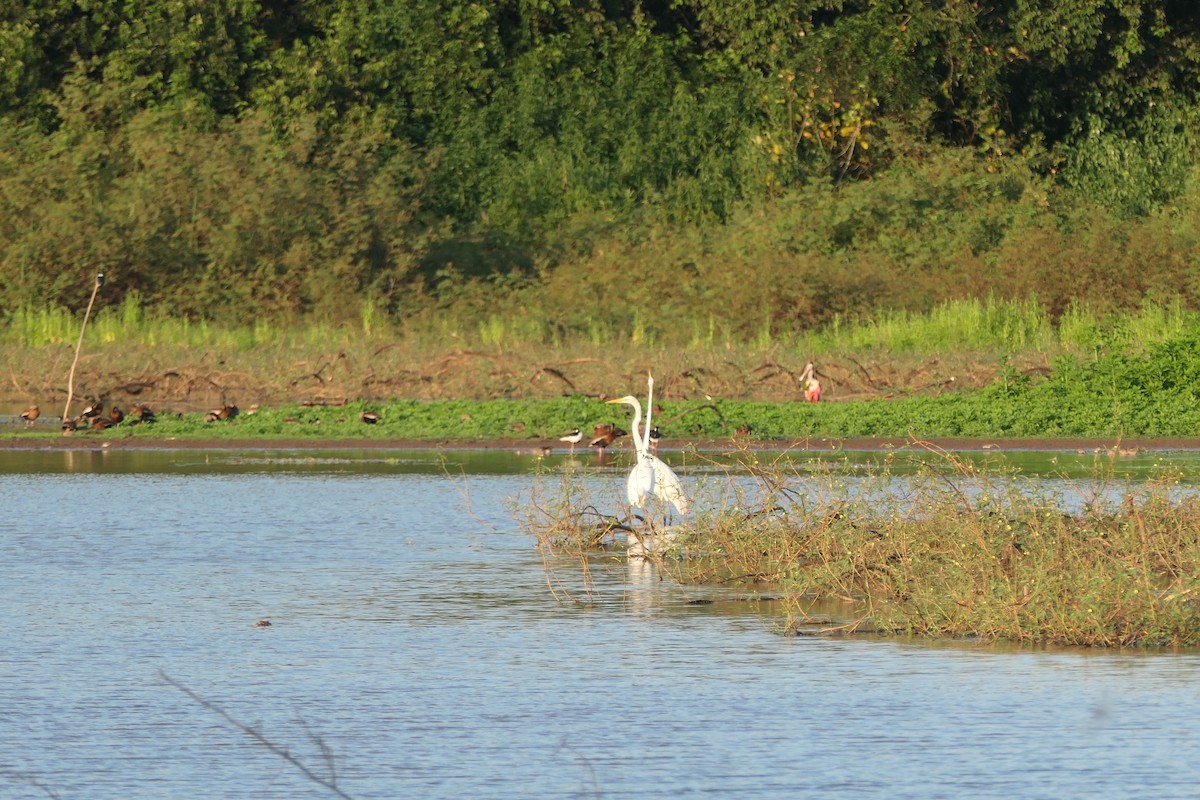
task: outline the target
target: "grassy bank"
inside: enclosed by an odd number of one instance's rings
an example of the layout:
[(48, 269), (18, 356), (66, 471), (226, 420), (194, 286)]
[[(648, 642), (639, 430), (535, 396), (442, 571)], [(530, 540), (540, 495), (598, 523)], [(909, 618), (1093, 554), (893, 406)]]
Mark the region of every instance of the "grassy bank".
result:
[[(671, 353), (631, 353), (620, 365), (605, 357), (525, 368), (521, 375), (500, 365), (514, 362), (518, 355), (463, 351), (410, 372), (409, 381), (427, 389), (415, 397), (369, 400), (351, 394), (344, 379), (356, 358), (343, 351), (326, 355), (318, 369), (306, 362), (302, 376), (312, 384), (303, 393), (293, 380), (293, 392), (310, 395), (304, 402), (245, 403), (244, 371), (224, 372), (222, 382), (170, 368), (162, 379), (183, 388), (180, 397), (153, 408), (160, 415), (156, 424), (85, 433), (102, 436), (395, 438), (427, 440), (501, 438), (544, 440), (576, 427), (588, 431), (598, 423), (624, 421), (603, 399), (644, 390), (646, 370), (655, 369), (659, 392), (655, 418), (668, 442), (677, 445), (742, 435), (752, 439), (785, 441), (808, 438), (905, 437), (1191, 437), (1200, 432), (1200, 325), (1163, 340), (1131, 340), (1121, 349), (1061, 354), (1045, 369), (1021, 370), (1000, 361), (979, 388), (960, 387), (965, 381), (923, 379), (920, 386), (855, 393), (831, 377), (839, 363), (833, 355), (817, 369), (827, 383), (827, 402), (799, 403), (798, 363), (785, 364), (782, 354), (752, 370), (710, 351), (692, 353), (690, 363)], [(159, 381), (124, 378), (117, 391), (78, 393), (128, 407), (162, 390)], [(476, 388), (453, 400), (438, 396), (450, 382), (435, 392), (430, 372), (448, 378), (455, 366), (472, 372), (459, 376)], [(224, 404), (240, 406), (243, 414), (216, 425), (203, 421), (206, 410)], [(509, 385), (490, 399), (474, 399), (485, 380)], [(395, 388), (396, 374), (370, 371), (373, 386)], [(716, 391), (718, 387), (742, 394), (769, 393), (766, 400), (741, 399)], [(378, 413), (378, 423), (369, 425), (360, 419), (364, 410)], [(61, 412), (53, 403), (44, 403), (47, 420)], [(47, 436), (57, 429), (43, 424), (33, 429)], [(845, 363), (862, 367), (862, 362), (849, 355)], [(593, 395), (581, 390), (583, 383), (596, 390)], [(720, 361), (728, 372), (715, 370)]]
[[(649, 343), (636, 330), (596, 330), (593, 336), (556, 341), (518, 325), (451, 315), (398, 326), (364, 311), (353, 327), (303, 323), (285, 329), (266, 321), (244, 328), (226, 328), (155, 317), (133, 302), (99, 310), (88, 329), (75, 382), (75, 396), (200, 414), (217, 405), (262, 406), (296, 417), (300, 404), (373, 404), (384, 414), (379, 430), (399, 437), (509, 436), (518, 423), (539, 436), (595, 421), (600, 405), (558, 407), (564, 400), (618, 396), (643, 387), (646, 370), (655, 371), (667, 431), (678, 438), (723, 436), (745, 423), (760, 437), (954, 435), (1183, 435), (1199, 430), (1189, 380), (1200, 357), (1200, 319), (1175, 304), (1148, 306), (1136, 314), (1110, 316), (1075, 308), (1052, 325), (1035, 303), (948, 302), (926, 315), (895, 313), (853, 325), (838, 322), (793, 339), (762, 335), (756, 342), (716, 337), (671, 345)], [(0, 337), (0, 356), (8, 369), (0, 402), (19, 409), (36, 402), (47, 413), (60, 414), (79, 320), (59, 309), (25, 310), (10, 315)], [(812, 407), (779, 406), (803, 396), (799, 378), (807, 360), (815, 361), (827, 401)], [(411, 404), (498, 401), (494, 411), (434, 405), (424, 420)], [(489, 423), (462, 426), (462, 413)]]
[[(766, 463), (745, 452), (728, 475), (707, 481), (696, 504), (701, 510), (676, 529), (676, 539), (655, 558), (670, 576), (684, 583), (746, 586), (784, 597), (789, 629), (830, 633), (865, 632), (1093, 646), (1200, 646), (1200, 499), (1179, 492), (1178, 476), (1165, 472), (1136, 488), (1120, 490), (1102, 469), (1090, 479), (1057, 491), (998, 466), (975, 466), (936, 451), (898, 477), (899, 454), (866, 474), (834, 461), (797, 464), (783, 457)], [(582, 558), (625, 530), (618, 518), (599, 515), (606, 503), (589, 498), (569, 477), (527, 507), (526, 526), (548, 552)], [(808, 609), (821, 599), (851, 603), (850, 617), (837, 620), (809, 617)]]

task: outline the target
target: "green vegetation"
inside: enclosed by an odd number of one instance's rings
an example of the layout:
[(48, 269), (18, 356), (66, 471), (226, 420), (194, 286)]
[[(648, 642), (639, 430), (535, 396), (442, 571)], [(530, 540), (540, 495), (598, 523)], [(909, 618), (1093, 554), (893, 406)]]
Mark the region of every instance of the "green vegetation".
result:
[[(860, 632), (1096, 646), (1200, 646), (1200, 502), (1192, 491), (1179, 491), (1180, 475), (1165, 471), (1134, 488), (1120, 491), (1103, 461), (1087, 480), (1069, 482), (1053, 494), (1040, 479), (1026, 479), (996, 463), (967, 463), (939, 451), (892, 452), (870, 471), (831, 460), (762, 459), (760, 454), (741, 452), (728, 477), (711, 479), (711, 495), (697, 504), (704, 509), (676, 528), (675, 540), (652, 557), (669, 576), (684, 583), (747, 586), (782, 598), (790, 629), (821, 634)], [(608, 505), (591, 497), (569, 472), (557, 487), (543, 488), (523, 507), (525, 525), (547, 552), (585, 565), (631, 523), (600, 511)], [(847, 618), (832, 620), (814, 602), (829, 600), (845, 602)], [(551, 573), (554, 587), (570, 592), (562, 567)]]
[[(896, 396), (813, 404), (679, 396), (659, 401), (656, 419), (668, 440), (679, 442), (728, 438), (742, 425), (750, 425), (753, 438), (788, 441), (810, 437), (1190, 437), (1200, 430), (1200, 328), (1194, 324), (1181, 333), (1157, 342), (1125, 343), (1123, 351), (1060, 355), (1047, 375), (1037, 379), (1008, 367), (999, 370), (994, 381), (975, 391), (915, 392)], [(367, 403), (359, 400), (301, 406), (291, 402), (264, 408), (257, 414), (214, 425), (201, 422), (203, 411), (130, 429), (120, 427), (99, 435), (208, 436), (272, 437), (313, 435), (329, 438), (410, 438), (432, 440), (494, 439), (498, 438), (545, 439), (577, 426), (585, 429), (614, 417), (613, 410), (597, 398), (564, 392), (561, 380), (552, 384), (559, 397), (551, 399), (432, 400), (396, 399)], [(618, 390), (638, 390), (643, 378), (634, 370), (627, 385), (602, 376), (612, 395)], [(676, 368), (659, 372), (660, 385), (667, 388), (687, 383)], [(368, 409), (381, 413), (378, 424), (364, 425), (358, 415)]]
[(1134, 312), (1149, 299), (1199, 310), (1200, 175), (1196, 167), (1199, 10), (1145, 0), (954, 2), (779, 0), (749, 4), (694, 0), (662, 4), (470, 2), (439, 0), (410, 4), (310, 0), (296, 5), (247, 0), (71, 3), (0, 3), (0, 316), (15, 322), (48, 309), (80, 311), (96, 271), (110, 276), (101, 302), (195, 328), (252, 321), (278, 329), (369, 320), (413, 336), (446, 337), (443, 320), (498, 345), (513, 337), (549, 343), (623, 338), (658, 347), (793, 340), (829, 326), (927, 313), (959, 301), (1029, 304), (1053, 326), (1072, 310)]
[[(127, 406), (150, 397), (155, 410), (189, 411), (179, 429), (165, 419), (132, 435), (188, 435), (299, 436), (443, 439), (542, 438), (611, 419), (614, 412), (599, 399), (643, 388), (645, 371), (653, 368), (660, 388), (658, 420), (666, 437), (677, 442), (729, 438), (741, 425), (750, 425), (754, 439), (793, 440), (808, 437), (1188, 437), (1200, 429), (1200, 317), (1176, 304), (1106, 317), (1070, 309), (1054, 327), (1033, 303), (949, 303), (926, 315), (898, 313), (861, 325), (834, 324), (791, 342), (767, 341), (765, 348), (661, 348), (603, 340), (550, 349), (514, 334), (491, 346), (484, 341), (485, 329), (446, 328), (464, 347), (447, 350), (422, 347), (418, 337), (393, 338), (388, 328), (366, 314), (357, 327), (278, 328), (267, 321), (242, 329), (147, 318), (133, 301), (100, 313), (87, 331), (86, 380), (77, 394)], [(22, 312), (0, 343), (13, 383), (30, 385), (22, 399), (52, 410), (69, 363), (76, 322), (63, 312)], [(829, 401), (813, 405), (791, 402), (801, 397), (796, 377), (807, 357), (816, 358)], [(262, 413), (214, 428), (198, 421), (219, 400), (262, 408)], [(364, 426), (357, 416), (367, 406), (382, 413), (379, 425)], [(49, 372), (54, 381), (38, 389), (31, 377)]]

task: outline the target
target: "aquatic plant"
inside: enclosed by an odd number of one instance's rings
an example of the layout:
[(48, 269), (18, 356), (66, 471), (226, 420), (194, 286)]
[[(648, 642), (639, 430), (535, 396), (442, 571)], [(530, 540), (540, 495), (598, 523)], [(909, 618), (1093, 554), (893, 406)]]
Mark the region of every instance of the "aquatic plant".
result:
[[(1167, 471), (1138, 486), (1119, 488), (1100, 459), (1090, 480), (1068, 485), (1075, 497), (1050, 494), (1040, 484), (998, 464), (970, 462), (918, 442), (911, 451), (890, 453), (876, 470), (853, 473), (839, 460), (799, 460), (784, 454), (766, 461), (749, 450), (735, 454), (722, 501), (693, 516), (684, 527), (680, 556), (661, 560), (669, 575), (686, 584), (728, 584), (768, 587), (785, 598), (788, 630), (823, 633), (863, 632), (1113, 647), (1118, 646), (1200, 646), (1200, 498), (1179, 488), (1180, 475)], [(813, 619), (808, 611), (815, 599), (852, 602), (854, 615), (833, 625)], [(554, 547), (568, 540), (576, 550), (587, 542), (579, 536), (545, 539)]]

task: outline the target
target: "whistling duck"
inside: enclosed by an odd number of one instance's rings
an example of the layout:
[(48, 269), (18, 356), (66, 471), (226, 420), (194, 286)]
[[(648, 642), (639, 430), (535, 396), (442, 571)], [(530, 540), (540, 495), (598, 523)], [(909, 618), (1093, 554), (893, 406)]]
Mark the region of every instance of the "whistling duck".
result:
[(129, 422), (133, 424), (142, 423), (150, 423), (155, 421), (155, 416), (153, 411), (146, 405), (142, 404), (138, 404), (133, 407), (128, 417)]
[(380, 415), (374, 411), (363, 411), (360, 415), (361, 421), (367, 424), (375, 424), (380, 420)]
[(101, 401), (93, 400), (83, 410), (80, 416), (86, 418), (94, 418), (99, 416), (103, 410), (103, 404)]
[(37, 405), (33, 405), (19, 415), (25, 421), (27, 425), (32, 425), (40, 415), (40, 410)]
[(597, 447), (601, 452), (618, 438), (627, 435), (626, 431), (622, 430), (611, 423), (602, 423), (594, 427), (593, 432), (593, 437), (589, 442), (589, 447)]
[(205, 419), (207, 422), (211, 422), (225, 420), (230, 420), (237, 416), (238, 412), (237, 406), (233, 405), (223, 405), (221, 408), (212, 410), (206, 414)]
[(125, 414), (115, 405), (110, 408), (108, 418), (114, 424), (120, 424), (125, 418)]

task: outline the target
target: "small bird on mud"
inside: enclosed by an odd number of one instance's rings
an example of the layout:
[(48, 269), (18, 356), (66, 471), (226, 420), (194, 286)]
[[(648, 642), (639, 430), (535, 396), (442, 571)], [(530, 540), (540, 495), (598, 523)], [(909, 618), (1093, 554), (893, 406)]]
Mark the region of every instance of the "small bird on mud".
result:
[(604, 449), (612, 444), (619, 437), (628, 435), (627, 432), (617, 427), (611, 423), (603, 423), (595, 426), (593, 430), (593, 437), (589, 442), (589, 446), (598, 448), (599, 452), (603, 453)]
[(18, 416), (25, 421), (27, 425), (33, 425), (40, 415), (40, 408), (36, 405), (32, 405)]
[(374, 425), (379, 421), (380, 415), (374, 411), (364, 411), (360, 414), (360, 418), (363, 423)]

